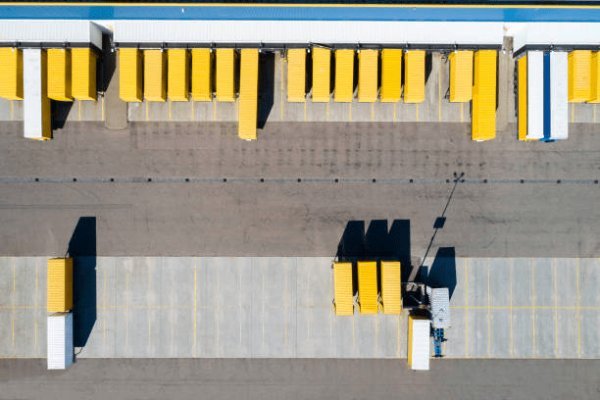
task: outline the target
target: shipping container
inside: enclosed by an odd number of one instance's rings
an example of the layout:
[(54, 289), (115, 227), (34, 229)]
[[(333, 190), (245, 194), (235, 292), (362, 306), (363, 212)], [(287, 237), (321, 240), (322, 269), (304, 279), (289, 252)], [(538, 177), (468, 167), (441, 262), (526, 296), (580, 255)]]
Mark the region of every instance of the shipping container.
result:
[(96, 54), (91, 48), (73, 48), (71, 51), (71, 70), (72, 74), (71, 81), (71, 93), (74, 99), (80, 100), (97, 101), (96, 75), (97, 61)]
[(527, 141), (527, 84), (527, 55), (524, 55), (517, 60), (518, 75), (517, 79), (518, 88), (518, 140), (523, 141)]
[(402, 310), (401, 285), (401, 265), (399, 261), (381, 261), (381, 299), (382, 309), (384, 314), (400, 314)]
[(591, 91), (590, 96), (589, 103), (600, 103), (600, 51), (596, 51), (592, 54), (591, 77)]
[(71, 313), (60, 313), (47, 316), (47, 368), (50, 370), (62, 370), (66, 369), (72, 365), (74, 356), (73, 333), (73, 317)]
[(152, 49), (154, 50), (144, 50), (144, 100), (152, 102), (165, 102), (167, 97), (167, 61), (166, 52)]
[(8, 47), (0, 47), (0, 97), (10, 100), (23, 100), (23, 59), (22, 52), (20, 49)]
[(379, 55), (379, 50), (362, 49), (359, 54), (359, 69), (358, 92), (358, 101), (371, 103), (377, 101), (378, 91), (378, 83), (379, 73), (378, 69)]
[(542, 51), (530, 51), (526, 53), (528, 58), (527, 65), (528, 72), (527, 105), (528, 111), (527, 124), (527, 139), (534, 140), (540, 140), (544, 138), (544, 55)]
[(194, 101), (212, 101), (213, 92), (212, 77), (212, 60), (213, 56), (211, 49), (198, 48), (191, 50), (192, 58), (191, 85), (191, 96)]
[(497, 51), (493, 50), (480, 50), (475, 52), (474, 57), (474, 78), (472, 108), (472, 140), (477, 141), (484, 141), (494, 139), (496, 135), (496, 109), (497, 65)]
[(358, 261), (358, 296), (359, 312), (362, 314), (376, 314), (378, 311), (378, 295), (377, 272), (377, 262), (373, 261)]
[(450, 68), (450, 89), (449, 102), (469, 102), (472, 98), (473, 76), (473, 51), (465, 50), (453, 51), (449, 56)]
[(398, 49), (383, 49), (381, 53), (382, 68), (381, 75), (381, 102), (398, 102), (401, 96), (402, 57), (402, 50)]
[(140, 50), (133, 48), (122, 48), (118, 50), (119, 72), (120, 99), (126, 102), (142, 102), (143, 86), (142, 81), (143, 65), (143, 54)]
[(430, 348), (430, 320), (425, 317), (410, 315), (408, 321), (408, 364), (411, 369), (416, 370), (429, 370)]
[(66, 312), (71, 310), (73, 306), (73, 258), (53, 258), (48, 260), (47, 269), (47, 312)]
[(335, 76), (334, 99), (335, 102), (345, 102), (347, 103), (352, 102), (354, 94), (354, 62), (355, 54), (354, 50), (345, 49), (335, 50)]
[(568, 101), (574, 103), (586, 102), (591, 99), (591, 86), (592, 64), (592, 52), (588, 50), (576, 50), (569, 53), (568, 58)]
[(410, 50), (405, 53), (404, 80), (404, 103), (420, 103), (424, 101), (425, 97), (425, 59), (426, 53), (422, 50)]
[(167, 71), (168, 75), (168, 97), (170, 101), (189, 101), (190, 83), (190, 69), (189, 54), (187, 49), (170, 49), (167, 51), (168, 63)]
[(449, 290), (446, 286), (442, 288), (432, 288), (429, 297), (430, 301), (431, 319), (432, 327), (435, 329), (446, 329), (451, 327), (451, 320), (449, 298)]
[(306, 49), (287, 49), (287, 102), (306, 102)]
[(236, 95), (236, 51), (233, 49), (220, 48), (216, 50), (216, 100), (222, 102), (234, 102)]
[(53, 100), (60, 101), (73, 101), (73, 98), (71, 94), (71, 54), (69, 49), (47, 49), (47, 74), (48, 72), (47, 83), (48, 97)]
[[(559, 52), (553, 51), (545, 54), (545, 66), (544, 70), (545, 78), (545, 87), (549, 87), (549, 93), (545, 93), (545, 97), (549, 97), (549, 107), (545, 105), (545, 112), (549, 112), (550, 115), (545, 119), (544, 140), (564, 140), (568, 138), (568, 57), (566, 52)], [(549, 68), (549, 74), (545, 73)]]
[(348, 316), (354, 314), (353, 286), (352, 263), (348, 262), (336, 262), (333, 264), (334, 276), (334, 306), (335, 314), (339, 316)]
[(312, 102), (329, 102), (331, 89), (331, 52), (328, 48), (314, 47), (312, 49)]
[(50, 101), (47, 95), (47, 66), (46, 51), (39, 49), (23, 49), (23, 87), (24, 91), (23, 114), (24, 137), (39, 140), (48, 140), (52, 138)]
[(240, 74), (239, 116), (238, 127), (238, 136), (242, 139), (249, 140), (253, 140), (257, 139), (257, 118), (258, 96), (259, 57), (258, 49), (241, 49)]

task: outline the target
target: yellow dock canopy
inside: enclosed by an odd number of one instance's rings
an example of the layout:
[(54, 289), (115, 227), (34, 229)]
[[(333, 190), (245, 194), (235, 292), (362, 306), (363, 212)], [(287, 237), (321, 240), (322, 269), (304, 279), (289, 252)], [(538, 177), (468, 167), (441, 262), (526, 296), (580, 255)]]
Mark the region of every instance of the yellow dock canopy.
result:
[(568, 101), (572, 103), (577, 103), (589, 101), (591, 97), (592, 52), (588, 50), (576, 50), (570, 52), (568, 56)]
[(381, 299), (382, 309), (384, 314), (400, 314), (402, 310), (401, 291), (401, 265), (399, 261), (381, 261)]
[(168, 97), (170, 101), (189, 101), (189, 83), (190, 71), (189, 54), (187, 49), (169, 49), (167, 53), (168, 63)]
[(358, 101), (371, 103), (376, 102), (378, 93), (378, 62), (379, 54), (378, 50), (364, 49), (359, 52), (359, 68), (358, 91)]
[(22, 51), (16, 48), (4, 47), (0, 49), (0, 97), (10, 100), (23, 100), (23, 60)]
[(166, 101), (167, 95), (167, 62), (166, 53), (161, 50), (144, 50), (144, 96), (145, 100), (153, 102), (162, 102)]
[(336, 262), (333, 264), (334, 274), (334, 306), (335, 314), (339, 316), (348, 316), (354, 314), (353, 295), (353, 288), (352, 265), (350, 262)]
[(238, 136), (242, 139), (249, 140), (253, 140), (257, 139), (257, 119), (258, 97), (258, 81), (259, 59), (258, 49), (241, 49), (240, 76), (239, 114), (238, 131)]
[(287, 52), (287, 102), (306, 102), (306, 49), (289, 49)]
[(122, 48), (118, 50), (119, 70), (120, 99), (126, 102), (142, 102), (142, 53), (140, 50), (132, 48)]
[(469, 102), (472, 98), (473, 74), (473, 51), (465, 50), (453, 51), (449, 56), (450, 68), (450, 91), (449, 102)]
[(90, 100), (94, 101), (97, 99), (96, 80), (96, 66), (97, 62), (95, 52), (89, 48), (73, 48), (71, 51), (72, 76), (71, 81), (71, 90), (73, 98), (80, 100)]
[(474, 59), (474, 80), (472, 110), (472, 140), (477, 141), (482, 141), (494, 139), (496, 135), (496, 100), (497, 52), (494, 50), (480, 50), (475, 52)]
[(381, 60), (382, 64), (381, 71), (381, 102), (398, 102), (401, 97), (402, 56), (402, 50), (398, 49), (383, 49), (381, 53)]
[(589, 103), (600, 103), (600, 52), (597, 51), (592, 54), (591, 80), (591, 92), (590, 96)]
[(347, 103), (352, 102), (354, 93), (354, 62), (355, 54), (354, 50), (345, 49), (335, 50), (335, 77), (334, 100), (336, 102), (345, 102)]
[(404, 98), (404, 103), (420, 103), (424, 101), (425, 97), (425, 51), (421, 50), (410, 50), (405, 53)]
[(210, 49), (199, 48), (191, 50), (192, 59), (191, 84), (191, 96), (194, 101), (212, 101), (212, 53)]
[(48, 260), (47, 271), (47, 312), (67, 312), (71, 310), (73, 306), (73, 258), (54, 258)]
[(373, 261), (358, 261), (358, 286), (359, 310), (361, 314), (376, 314), (378, 311), (378, 298), (377, 275), (377, 262)]
[(47, 79), (48, 97), (53, 100), (62, 101), (72, 101), (73, 99), (71, 92), (71, 63), (70, 50), (66, 49), (47, 49), (47, 71), (48, 75)]
[(518, 140), (522, 141), (526, 141), (527, 131), (527, 56), (525, 55), (517, 60), (518, 75), (517, 82), (518, 96)]
[(312, 97), (313, 102), (329, 102), (330, 98), (331, 72), (331, 52), (329, 49), (318, 47), (312, 47)]
[(236, 72), (235, 64), (236, 56), (235, 49), (216, 49), (216, 97), (217, 101), (226, 102), (235, 102), (236, 86), (235, 84)]

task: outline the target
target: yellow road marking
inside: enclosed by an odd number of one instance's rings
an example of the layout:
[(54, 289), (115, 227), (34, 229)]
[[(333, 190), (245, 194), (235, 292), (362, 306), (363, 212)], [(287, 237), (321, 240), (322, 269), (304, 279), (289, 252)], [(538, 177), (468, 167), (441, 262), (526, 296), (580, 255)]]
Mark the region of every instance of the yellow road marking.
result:
[(303, 105), (304, 107), (304, 120), (306, 123), (307, 119), (307, 102), (305, 101)]
[(82, 119), (81, 103), (80, 101), (76, 101), (78, 112), (78, 120), (81, 121)]
[(420, 121), (419, 116), (419, 104), (415, 104), (415, 110), (416, 122), (419, 122)]
[(217, 101), (213, 101), (212, 103), (213, 109), (213, 121), (216, 121), (217, 119)]
[[(150, 312), (149, 310), (147, 313), (148, 331), (148, 335), (147, 333), (148, 339), (147, 347), (149, 351), (150, 350), (152, 342), (152, 324)], [(148, 294), (153, 293), (152, 290), (152, 284), (151, 267), (152, 266), (148, 265), (147, 271), (147, 292)]]
[[(124, 313), (126, 318), (125, 329), (125, 339), (126, 349), (129, 350), (129, 295), (125, 300), (125, 308)], [(126, 272), (125, 280), (125, 284), (126, 288), (125, 293), (129, 293), (129, 289), (130, 271)]]
[(195, 102), (192, 98), (191, 103), (191, 120), (194, 121), (195, 121)]
[(393, 106), (393, 121), (394, 123), (397, 122), (397, 103), (394, 103)]
[(349, 103), (348, 106), (348, 119), (351, 123), (352, 121), (352, 103)]
[(145, 107), (145, 117), (146, 121), (149, 121), (149, 104), (146, 100), (144, 103)]
[(169, 99), (168, 104), (168, 120), (171, 121), (172, 119), (172, 103)]
[(371, 116), (371, 121), (374, 121), (375, 119), (375, 103), (371, 103), (371, 108), (370, 112)]
[(576, 271), (576, 300), (577, 310), (576, 314), (577, 322), (577, 349), (578, 357), (582, 357), (582, 340), (581, 323), (580, 300), (580, 260), (581, 259), (577, 258)]
[(464, 103), (460, 103), (460, 122), (463, 123), (464, 121)]
[(536, 302), (535, 277), (535, 266), (532, 259), (530, 262), (531, 270), (531, 287), (532, 297), (531, 295), (532, 303), (532, 309), (531, 307), (532, 315), (532, 352), (534, 356), (537, 352), (536, 331)]
[(326, 104), (326, 120), (329, 121), (330, 113), (330, 105), (328, 101)]
[(197, 355), (197, 267), (195, 263), (194, 265), (194, 293), (193, 316), (193, 356), (196, 357)]
[[(106, 304), (107, 278), (107, 274), (106, 269), (103, 269), (102, 277), (103, 281), (102, 286), (103, 286), (102, 291), (102, 298), (103, 304)], [(106, 336), (106, 320), (107, 318), (105, 314), (104, 316), (102, 326), (103, 337), (103, 341), (105, 354), (105, 356), (107, 352), (106, 341), (107, 334)]]
[(513, 287), (514, 265), (514, 259), (512, 259), (509, 271), (510, 276), (509, 295), (509, 319), (510, 331), (509, 335), (510, 345), (510, 351), (511, 357), (514, 356), (514, 339), (513, 316)]
[(464, 268), (465, 282), (465, 317), (464, 315), (465, 321), (464, 333), (465, 349), (465, 357), (467, 357), (469, 353), (469, 338), (468, 309), (469, 311), (468, 305), (469, 301), (468, 300), (468, 290), (469, 268), (470, 260), (465, 260)]
[(558, 355), (558, 312), (557, 305), (558, 307), (557, 292), (557, 285), (558, 287), (557, 278), (556, 263), (554, 257), (551, 262), (552, 263), (553, 283), (553, 295), (555, 308), (554, 311), (554, 354), (556, 358)]
[(575, 121), (575, 106), (572, 102), (571, 105), (571, 121), (569, 122), (574, 123)]
[(10, 105), (10, 114), (11, 120), (14, 120), (14, 101), (12, 100), (11, 99), (9, 103)]
[(487, 329), (488, 333), (487, 338), (487, 351), (488, 357), (491, 357), (492, 326), (491, 315), (491, 299), (490, 294), (491, 290), (490, 283), (490, 263), (488, 258), (487, 265), (487, 303), (488, 307), (487, 312)]
[(101, 98), (101, 118), (103, 122), (105, 119), (105, 99), (103, 95)]

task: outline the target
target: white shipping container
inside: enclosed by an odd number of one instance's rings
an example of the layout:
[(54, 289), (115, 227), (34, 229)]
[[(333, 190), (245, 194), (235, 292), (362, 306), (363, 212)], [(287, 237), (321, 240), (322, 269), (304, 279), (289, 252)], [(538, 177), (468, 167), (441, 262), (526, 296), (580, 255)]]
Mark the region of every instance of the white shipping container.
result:
[(45, 53), (39, 49), (23, 49), (23, 78), (24, 98), (23, 102), (24, 124), (24, 137), (32, 139), (36, 139), (40, 140), (51, 137), (50, 102), (47, 98), (46, 93), (46, 76)]
[(527, 109), (527, 139), (537, 139), (539, 140), (544, 138), (544, 64), (542, 51), (528, 51), (527, 54)]
[(439, 328), (446, 329), (450, 327), (451, 322), (450, 315), (449, 292), (449, 288), (431, 288), (430, 299), (432, 322), (433, 328)]
[(563, 140), (568, 138), (568, 56), (567, 52), (550, 52), (550, 110), (551, 114), (550, 123), (550, 140)]
[(73, 361), (73, 320), (72, 313), (57, 313), (47, 317), (47, 367), (49, 370), (60, 369), (65, 369), (72, 365)]
[(426, 319), (419, 319), (410, 317), (409, 320), (409, 327), (411, 338), (409, 341), (409, 356), (408, 356), (410, 368), (414, 370), (429, 370), (430, 348), (430, 320)]

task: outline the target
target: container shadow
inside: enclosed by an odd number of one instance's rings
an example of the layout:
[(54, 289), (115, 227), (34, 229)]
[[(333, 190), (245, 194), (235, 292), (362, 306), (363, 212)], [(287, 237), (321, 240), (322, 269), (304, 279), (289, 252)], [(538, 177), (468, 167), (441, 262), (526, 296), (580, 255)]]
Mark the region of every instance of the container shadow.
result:
[(429, 271), (427, 279), (427, 285), (433, 288), (441, 288), (448, 287), (450, 299), (452, 296), (457, 284), (456, 267), (456, 256), (454, 247), (441, 247), (437, 249), (436, 255)]
[(275, 53), (269, 52), (260, 53), (259, 66), (259, 81), (258, 104), (258, 111), (257, 126), (259, 129), (263, 129), (269, 116), (274, 104), (275, 76)]

